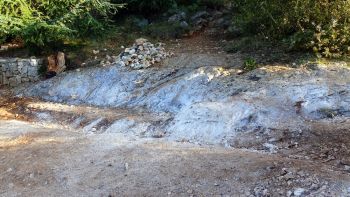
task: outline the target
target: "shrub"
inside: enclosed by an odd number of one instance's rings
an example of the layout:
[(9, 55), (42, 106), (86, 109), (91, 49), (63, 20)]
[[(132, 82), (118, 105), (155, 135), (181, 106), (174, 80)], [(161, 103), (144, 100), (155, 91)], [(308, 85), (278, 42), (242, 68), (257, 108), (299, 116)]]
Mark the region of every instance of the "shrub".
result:
[(237, 13), (235, 17), (235, 22), (244, 32), (252, 34), (260, 34), (266, 38), (279, 40), (283, 39), (289, 44), (291, 49), (303, 49), (312, 50), (316, 53), (328, 57), (338, 57), (349, 53), (350, 39), (350, 1), (338, 0), (328, 1), (330, 0), (290, 0), (286, 1), (282, 0), (234, 0), (235, 13)]
[(126, 11), (128, 12), (135, 13), (143, 15), (154, 15), (159, 14), (168, 10), (176, 6), (176, 1), (174, 0), (112, 0), (113, 3), (120, 4), (125, 4), (126, 6)]
[(254, 70), (258, 68), (258, 66), (255, 59), (254, 59), (250, 57), (249, 57), (245, 59), (243, 65), (243, 69), (246, 71), (250, 71)]
[(208, 8), (212, 8), (216, 9), (224, 7), (229, 1), (230, 0), (198, 0), (197, 4), (202, 5), (200, 6), (204, 6)]
[(34, 1), (28, 0), (0, 0), (0, 35), (3, 40), (7, 38), (20, 37), (27, 45), (38, 46), (42, 46), (50, 43), (61, 42), (64, 40), (74, 37), (81, 37), (89, 35), (95, 35), (103, 30), (104, 24), (107, 19), (108, 14), (116, 10), (120, 5), (110, 3), (109, 0), (63, 0), (59, 1), (43, 0)]
[(220, 8), (222, 7), (231, 0), (112, 0), (113, 3), (122, 4), (126, 4), (125, 12), (130, 13), (142, 15), (158, 15), (166, 12), (170, 10), (175, 10), (179, 8), (187, 10), (196, 10), (200, 7), (213, 8)]

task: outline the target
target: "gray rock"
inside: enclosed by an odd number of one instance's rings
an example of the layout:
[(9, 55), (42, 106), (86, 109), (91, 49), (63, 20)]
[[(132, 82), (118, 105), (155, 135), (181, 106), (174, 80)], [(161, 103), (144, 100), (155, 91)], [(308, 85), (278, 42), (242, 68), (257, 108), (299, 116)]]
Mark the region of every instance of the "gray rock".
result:
[(210, 14), (206, 11), (200, 11), (196, 13), (191, 17), (191, 21), (195, 21), (202, 18), (207, 18), (209, 15)]
[(180, 25), (182, 28), (186, 28), (190, 26), (189, 25), (186, 21), (182, 21), (180, 24)]
[(38, 70), (37, 69), (39, 68), (35, 67), (29, 67), (28, 70), (28, 76), (32, 76), (33, 77), (38, 75)]
[(2, 84), (7, 85), (9, 84), (8, 77), (7, 79), (6, 73), (3, 73), (2, 76)]
[[(113, 107), (145, 108), (153, 113), (172, 113), (172, 120), (163, 127), (170, 140), (181, 140), (209, 144), (224, 144), (235, 138), (238, 132), (254, 132), (263, 129), (270, 129), (294, 131), (303, 130), (307, 131), (311, 125), (304, 119), (317, 121), (318, 117), (313, 113), (325, 107), (350, 111), (350, 68), (329, 66), (316, 71), (310, 71), (302, 68), (290, 69), (279, 72), (272, 72), (273, 68), (269, 67), (252, 71), (248, 74), (261, 77), (259, 82), (248, 80), (248, 75), (236, 75), (237, 69), (225, 69), (216, 65), (230, 65), (225, 58), (204, 55), (192, 56), (180, 56), (165, 60), (162, 67), (145, 69), (141, 71), (118, 66), (88, 69), (77, 72), (70, 72), (57, 77), (31, 86), (18, 92), (27, 96), (37, 97), (51, 101), (65, 102), (71, 104), (84, 104)], [(298, 101), (303, 101), (298, 114), (295, 106)], [(340, 93), (332, 93), (331, 90), (345, 90)], [(290, 77), (289, 72), (299, 73)], [(137, 85), (137, 81), (142, 81), (142, 85)]]
[(306, 190), (303, 188), (299, 188), (295, 189), (293, 193), (295, 197), (296, 196), (303, 196), (301, 195), (305, 194)]
[(180, 13), (172, 15), (173, 16), (169, 17), (168, 22), (179, 22), (185, 20), (186, 16), (186, 13), (184, 12), (180, 12)]
[(16, 77), (11, 77), (10, 79), (9, 77), (8, 84), (12, 87), (14, 87), (18, 85)]

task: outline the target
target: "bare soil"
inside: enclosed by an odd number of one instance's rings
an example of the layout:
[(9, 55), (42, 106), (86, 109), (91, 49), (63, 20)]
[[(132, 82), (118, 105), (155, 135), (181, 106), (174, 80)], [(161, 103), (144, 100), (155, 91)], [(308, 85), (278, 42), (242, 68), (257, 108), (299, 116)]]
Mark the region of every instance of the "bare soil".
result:
[[(255, 195), (260, 196), (286, 196), (288, 191), (292, 191), (297, 187), (313, 187), (309, 192), (316, 196), (337, 196), (344, 192), (350, 179), (347, 173), (333, 168), (329, 163), (310, 160), (290, 158), (281, 154), (270, 154), (239, 149), (214, 147), (202, 147), (185, 143), (173, 143), (164, 141), (160, 139), (131, 139), (127, 136), (112, 134), (86, 135), (80, 132), (70, 131), (52, 128), (46, 128), (16, 121), (1, 121), (0, 127), (1, 135), (0, 145), (1, 171), (1, 196), (8, 196), (241, 196)], [(288, 172), (295, 173), (290, 177), (284, 178)]]
[[(30, 98), (13, 98), (7, 89), (1, 88), (0, 96), (0, 196), (350, 196), (350, 119), (345, 117), (330, 118), (310, 124), (310, 130), (296, 133), (281, 130), (273, 132), (258, 131), (238, 134), (236, 140), (231, 142), (231, 147), (197, 145), (186, 142), (172, 142), (159, 135), (152, 137), (127, 133), (85, 132), (83, 128), (96, 118), (103, 117), (104, 121), (100, 122), (98, 127), (108, 127), (114, 120), (127, 117), (136, 121), (152, 122), (156, 124), (167, 121), (168, 114), (152, 114), (142, 109), (134, 110), (95, 107), (91, 106), (77, 106), (46, 102)], [(172, 47), (176, 53), (223, 54), (218, 43), (208, 37), (199, 37), (176, 41)], [(82, 115), (85, 119), (74, 128), (71, 127), (73, 121)], [(271, 147), (261, 142), (270, 141), (277, 147)], [(237, 61), (240, 54), (236, 54)]]

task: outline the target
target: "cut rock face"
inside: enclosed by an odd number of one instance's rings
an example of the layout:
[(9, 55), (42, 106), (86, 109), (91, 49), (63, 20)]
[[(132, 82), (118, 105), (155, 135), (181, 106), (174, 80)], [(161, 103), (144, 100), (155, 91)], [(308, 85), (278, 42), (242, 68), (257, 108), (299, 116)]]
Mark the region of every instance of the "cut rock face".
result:
[[(323, 67), (317, 70), (311, 70), (307, 68), (264, 67), (242, 75), (237, 75), (237, 69), (228, 69), (203, 63), (201, 68), (189, 66), (178, 69), (164, 65), (160, 68), (151, 68), (144, 70), (132, 70), (117, 66), (89, 69), (77, 73), (73, 72), (39, 83), (19, 92), (25, 96), (32, 96), (51, 101), (73, 104), (89, 104), (97, 106), (110, 107), (108, 106), (133, 109), (146, 108), (148, 112), (161, 113), (171, 113), (171, 121), (164, 123), (164, 131), (170, 139), (212, 144), (222, 144), (234, 138), (238, 133), (268, 130), (283, 130), (296, 131), (308, 129), (308, 121), (314, 121), (335, 116), (344, 117), (350, 117), (350, 69), (346, 67), (336, 66)], [(112, 130), (125, 129), (119, 122)]]
[(134, 69), (143, 69), (148, 68), (152, 66), (157, 63), (159, 63), (166, 58), (172, 56), (172, 53), (167, 53), (162, 42), (155, 45), (150, 42), (146, 39), (141, 38), (136, 40), (133, 46), (129, 48), (125, 48), (124, 50), (119, 56), (119, 57), (116, 63), (122, 66), (126, 66), (130, 67)]

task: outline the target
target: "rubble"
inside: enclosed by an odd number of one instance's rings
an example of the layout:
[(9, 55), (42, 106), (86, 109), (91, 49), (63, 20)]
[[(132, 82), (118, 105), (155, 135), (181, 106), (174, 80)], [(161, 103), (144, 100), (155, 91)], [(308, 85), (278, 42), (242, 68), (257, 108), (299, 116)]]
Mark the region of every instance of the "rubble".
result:
[(148, 68), (152, 66), (157, 63), (159, 63), (166, 58), (170, 57), (174, 54), (166, 51), (163, 43), (159, 43), (155, 45), (150, 42), (146, 39), (142, 38), (140, 38), (136, 40), (132, 47), (124, 49), (117, 59), (117, 63), (121, 66), (128, 66), (134, 69), (143, 69)]

